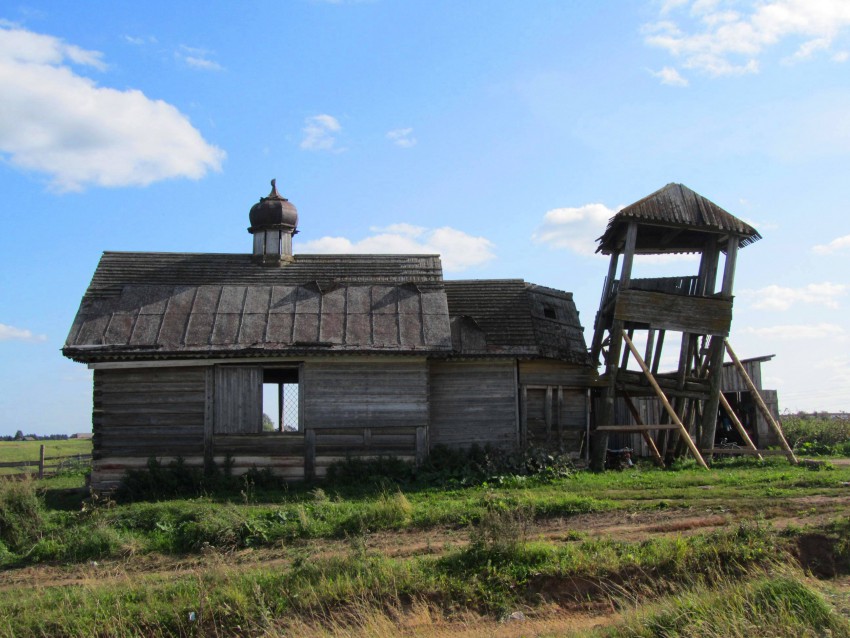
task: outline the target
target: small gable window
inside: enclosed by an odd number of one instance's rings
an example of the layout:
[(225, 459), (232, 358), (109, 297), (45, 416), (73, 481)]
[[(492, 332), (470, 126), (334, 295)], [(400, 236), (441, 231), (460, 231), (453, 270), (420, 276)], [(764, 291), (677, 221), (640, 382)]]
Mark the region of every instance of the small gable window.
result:
[(548, 319), (557, 319), (557, 315), (555, 309), (549, 305), (545, 305), (543, 311), (544, 317)]

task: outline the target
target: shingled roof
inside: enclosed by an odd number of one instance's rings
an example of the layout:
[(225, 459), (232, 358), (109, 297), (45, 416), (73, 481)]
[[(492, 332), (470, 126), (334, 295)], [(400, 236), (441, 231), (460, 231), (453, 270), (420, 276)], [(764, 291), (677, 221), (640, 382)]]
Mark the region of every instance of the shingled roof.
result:
[[(571, 294), (512, 280), (483, 280), (444, 282), (439, 257), (432, 255), (298, 255), (280, 267), (268, 267), (254, 262), (248, 254), (135, 253), (108, 252), (103, 255), (83, 300), (62, 352), (72, 359), (88, 362), (112, 359), (292, 355), (348, 353), (416, 354), (431, 356), (542, 356), (585, 364), (588, 355)], [(469, 337), (464, 345), (459, 339), (464, 333)]]
[(730, 235), (736, 237), (740, 248), (761, 239), (760, 234), (752, 227), (709, 200), (682, 184), (672, 183), (646, 197), (624, 208), (611, 218), (604, 234), (598, 239), (599, 245), (596, 251), (608, 254), (622, 248), (626, 227), (631, 220), (640, 223), (635, 253), (644, 254), (699, 252), (704, 248), (707, 234)]
[[(554, 358), (581, 364), (589, 364), (587, 349), (572, 294), (528, 283), (520, 279), (503, 280), (473, 280), (445, 281), (445, 288), (449, 311), (452, 318), (452, 334), (455, 351), (467, 355), (480, 355), (506, 353)], [(475, 338), (475, 330), (481, 331), (481, 338)]]

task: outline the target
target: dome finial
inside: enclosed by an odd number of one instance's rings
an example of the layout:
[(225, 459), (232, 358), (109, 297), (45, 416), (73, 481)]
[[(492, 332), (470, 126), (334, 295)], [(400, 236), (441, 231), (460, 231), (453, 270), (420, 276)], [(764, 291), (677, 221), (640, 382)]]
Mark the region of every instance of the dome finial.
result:
[(268, 197), (272, 197), (275, 196), (277, 197), (281, 197), (277, 190), (276, 185), (276, 178), (271, 179), (271, 184), (272, 190)]

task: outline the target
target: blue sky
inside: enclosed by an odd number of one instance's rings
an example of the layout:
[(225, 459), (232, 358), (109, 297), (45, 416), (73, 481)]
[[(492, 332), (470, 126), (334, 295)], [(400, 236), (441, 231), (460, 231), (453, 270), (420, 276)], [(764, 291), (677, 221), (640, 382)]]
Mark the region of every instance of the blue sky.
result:
[[(594, 241), (615, 211), (671, 182), (682, 182), (757, 227), (765, 238), (739, 254), (732, 342), (741, 356), (778, 355), (764, 370), (766, 387), (778, 388), (782, 409), (850, 410), (850, 322), (847, 318), (850, 252), (850, 4), (844, 0), (674, 0), (645, 2), (320, 0), (183, 3), (151, 1), (144, 4), (111, 1), (6, 3), (0, 14), (0, 187), (3, 198), (0, 261), (0, 433), (89, 431), (92, 383), (86, 367), (63, 359), (59, 351), (102, 250), (250, 252), (247, 211), (268, 189), (272, 176), (301, 213), (295, 252), (440, 252), (448, 278), (517, 278), (574, 292), (584, 326), (591, 328), (608, 260), (593, 255)], [(696, 273), (696, 262), (638, 263), (636, 277)]]

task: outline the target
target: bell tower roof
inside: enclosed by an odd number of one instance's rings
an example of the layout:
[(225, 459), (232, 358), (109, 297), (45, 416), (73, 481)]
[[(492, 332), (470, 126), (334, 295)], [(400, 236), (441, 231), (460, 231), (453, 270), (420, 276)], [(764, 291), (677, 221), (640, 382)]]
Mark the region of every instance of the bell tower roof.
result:
[(254, 204), (250, 210), (249, 217), (251, 225), (248, 230), (252, 234), (262, 230), (284, 230), (294, 234), (298, 223), (298, 214), (295, 206), (278, 192), (276, 185), (276, 179), (271, 179), (272, 190), (269, 195), (260, 199), (258, 203)]

